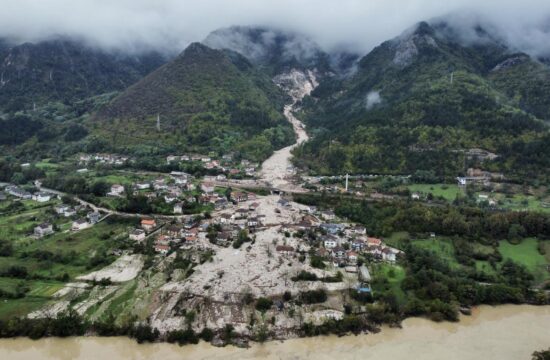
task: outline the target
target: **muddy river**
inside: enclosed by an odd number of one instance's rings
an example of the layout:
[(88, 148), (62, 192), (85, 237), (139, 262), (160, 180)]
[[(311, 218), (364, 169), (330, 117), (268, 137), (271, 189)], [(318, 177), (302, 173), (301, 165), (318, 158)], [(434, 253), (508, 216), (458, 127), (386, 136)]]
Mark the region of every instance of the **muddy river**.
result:
[(394, 329), (384, 328), (380, 334), (339, 337), (334, 336), (292, 340), (255, 345), (248, 349), (242, 349), (233, 347), (219, 348), (203, 343), (197, 345), (181, 347), (168, 344), (138, 345), (132, 340), (124, 338), (106, 338), (82, 337), (63, 339), (44, 339), (36, 341), (21, 338), (0, 340), (0, 358), (13, 360), (22, 359), (103, 359), (107, 360), (130, 359), (191, 359), (195, 360), (204, 359), (358, 359), (366, 360), (370, 359), (461, 360), (479, 359), (490, 360), (530, 360), (532, 351), (550, 347), (550, 307), (512, 306), (484, 307), (475, 310), (471, 317), (464, 317), (460, 323), (435, 323), (422, 319), (409, 319), (404, 322), (402, 329)]

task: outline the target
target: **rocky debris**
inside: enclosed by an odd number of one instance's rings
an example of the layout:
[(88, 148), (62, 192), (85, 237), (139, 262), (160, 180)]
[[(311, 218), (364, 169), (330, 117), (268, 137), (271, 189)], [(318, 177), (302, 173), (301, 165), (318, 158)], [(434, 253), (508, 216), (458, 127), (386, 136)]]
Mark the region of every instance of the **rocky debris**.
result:
[(510, 68), (516, 66), (525, 62), (529, 60), (529, 57), (526, 55), (518, 55), (520, 56), (516, 56), (509, 58), (498, 64), (490, 71), (492, 72), (496, 72), (509, 69)]
[(76, 279), (88, 281), (99, 280), (106, 278), (114, 282), (125, 282), (134, 279), (140, 272), (143, 266), (143, 260), (141, 255), (137, 255), (123, 255), (110, 265), (100, 270), (79, 277)]

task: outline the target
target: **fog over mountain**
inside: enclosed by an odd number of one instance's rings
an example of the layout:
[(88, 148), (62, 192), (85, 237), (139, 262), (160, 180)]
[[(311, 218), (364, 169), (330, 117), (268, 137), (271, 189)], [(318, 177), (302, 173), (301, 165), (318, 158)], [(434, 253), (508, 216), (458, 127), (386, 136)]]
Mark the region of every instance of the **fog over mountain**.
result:
[(460, 33), (466, 38), (475, 33), (474, 28), (479, 23), (494, 31), (513, 48), (539, 56), (550, 56), (550, 2), (546, 0), (525, 0), (520, 2), (507, 0), (449, 0), (444, 2), (437, 0), (388, 0), (384, 1), (372, 0), (288, 0), (268, 1), (246, 0), (209, 0), (201, 1), (179, 0), (78, 0), (4, 0), (3, 4), (3, 16), (0, 25), (0, 36), (7, 37), (17, 42), (42, 40), (58, 35), (72, 36), (103, 48), (139, 51), (145, 48), (177, 53), (191, 42), (202, 40), (213, 30), (234, 25), (261, 25), (303, 33), (319, 43), (325, 50), (344, 49), (365, 53), (381, 42), (398, 34), (419, 21), (452, 14), (447, 20), (461, 29)]

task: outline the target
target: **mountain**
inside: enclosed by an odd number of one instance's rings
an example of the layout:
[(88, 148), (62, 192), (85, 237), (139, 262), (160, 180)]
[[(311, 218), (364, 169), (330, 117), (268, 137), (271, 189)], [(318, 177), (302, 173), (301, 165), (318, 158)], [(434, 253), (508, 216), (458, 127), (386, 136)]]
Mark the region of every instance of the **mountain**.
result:
[(85, 45), (75, 39), (59, 38), (54, 40), (14, 45), (5, 39), (0, 41), (0, 110), (14, 111), (32, 108), (53, 101), (68, 103), (105, 93), (122, 90), (138, 80), (151, 71), (163, 64), (166, 60), (161, 54), (154, 52), (137, 55), (130, 55), (120, 52), (109, 52)]
[[(268, 76), (240, 54), (227, 50), (216, 50), (199, 43), (193, 43), (172, 61), (156, 70), (129, 88), (98, 112), (92, 121), (97, 133), (105, 135), (112, 144), (139, 147), (159, 147), (165, 151), (187, 150), (202, 151), (238, 151), (255, 160), (263, 159), (276, 149), (290, 143), (293, 138), (292, 129), (281, 113), (287, 97), (271, 80)], [(160, 129), (156, 127), (159, 119)]]
[(352, 67), (358, 56), (352, 53), (341, 51), (330, 53), (325, 52), (315, 41), (302, 34), (266, 27), (233, 26), (213, 31), (203, 40), (203, 44), (215, 49), (228, 49), (240, 53), (254, 64), (266, 71), (272, 76), (287, 72), (293, 69), (301, 71), (313, 71), (319, 76), (331, 74), (344, 74)]
[[(315, 136), (313, 140), (296, 151), (299, 164), (321, 173), (411, 173), (426, 171), (439, 177), (453, 177), (463, 173), (468, 166), (483, 166), (487, 169), (522, 176), (548, 176), (550, 149), (543, 144), (548, 141), (548, 128), (544, 122), (550, 119), (550, 69), (526, 54), (516, 53), (481, 27), (476, 28), (477, 39), (465, 41), (444, 22), (430, 24), (423, 22), (396, 38), (382, 43), (359, 61), (357, 72), (350, 78), (325, 80), (304, 103), (302, 116)], [(484, 164), (466, 155), (471, 148), (481, 148), (500, 155), (496, 160)]]

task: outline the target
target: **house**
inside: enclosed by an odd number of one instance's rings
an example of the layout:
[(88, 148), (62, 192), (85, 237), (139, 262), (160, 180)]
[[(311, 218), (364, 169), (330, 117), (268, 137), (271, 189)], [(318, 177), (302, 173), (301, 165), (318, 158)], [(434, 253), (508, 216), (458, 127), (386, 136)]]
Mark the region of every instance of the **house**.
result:
[(215, 209), (215, 210), (219, 210), (224, 209), (228, 206), (228, 202), (227, 199), (223, 198), (217, 198), (214, 203)]
[(145, 231), (141, 229), (134, 229), (134, 230), (130, 232), (129, 237), (132, 240), (140, 242), (144, 241), (146, 236)]
[(377, 238), (372, 237), (368, 237), (367, 240), (367, 246), (380, 246), (382, 244), (382, 240)]
[(382, 259), (389, 262), (395, 262), (396, 260), (396, 251), (395, 251), (387, 246), (386, 248), (382, 249)]
[(218, 175), (216, 177), (217, 182), (218, 181), (226, 181), (227, 179), (226, 175), (222, 174)]
[(62, 204), (54, 207), (54, 211), (59, 215), (64, 215), (66, 211), (70, 210), (71, 209), (70, 206), (63, 204)]
[(25, 199), (32, 199), (32, 195), (28, 192), (16, 186), (8, 186), (5, 188), (5, 192), (10, 195), (20, 198)]
[(163, 190), (167, 189), (168, 185), (167, 187), (166, 181), (164, 178), (160, 178), (153, 181), (153, 188), (156, 190)]
[(204, 182), (202, 183), (201, 184), (201, 190), (205, 193), (210, 194), (208, 193), (213, 193), (215, 189), (215, 185), (213, 183), (209, 182)]
[(163, 229), (164, 234), (172, 238), (176, 238), (180, 237), (181, 231), (181, 230), (178, 226), (174, 225), (171, 225)]
[(150, 231), (156, 227), (156, 221), (153, 219), (142, 219), (141, 222), (141, 226), (144, 230), (149, 232)]
[(150, 184), (148, 183), (136, 183), (135, 186), (136, 189), (139, 190), (145, 190), (150, 189)]
[(216, 242), (219, 244), (223, 245), (228, 243), (231, 241), (231, 237), (230, 233), (226, 232), (219, 232), (216, 236)]
[(287, 256), (291, 255), (293, 254), (295, 250), (292, 246), (284, 245), (280, 245), (276, 246), (276, 251), (282, 255)]
[(345, 257), (346, 255), (346, 260), (351, 264), (356, 264), (358, 259), (358, 255), (356, 252), (352, 251), (347, 251)]
[(177, 202), (179, 203), (174, 204), (173, 211), (174, 214), (182, 214), (183, 212), (183, 204), (181, 202)]
[(95, 224), (99, 222), (100, 218), (100, 213), (96, 211), (92, 212), (89, 212), (87, 215), (88, 220), (91, 224)]
[(253, 203), (249, 205), (249, 210), (251, 211), (255, 211), (260, 205), (259, 203), (255, 202), (253, 202)]
[(334, 220), (336, 217), (335, 213), (331, 210), (323, 210), (325, 211), (321, 211), (321, 216), (326, 220)]
[(247, 223), (248, 227), (256, 227), (260, 225), (260, 222), (258, 218), (256, 217), (252, 217), (250, 218), (249, 218)]
[(325, 230), (328, 234), (336, 234), (344, 230), (345, 229), (345, 225), (341, 224), (327, 223), (325, 223), (320, 225), (321, 229)]
[(416, 192), (414, 193), (412, 193), (411, 196), (412, 200), (420, 200), (420, 194)]
[(39, 192), (32, 195), (32, 199), (38, 202), (47, 202), (51, 200), (51, 194), (43, 192)]
[(76, 209), (70, 207), (66, 209), (63, 214), (65, 218), (66, 217), (69, 217), (76, 216), (76, 213), (77, 215)]
[(346, 255), (346, 251), (343, 247), (338, 245), (338, 246), (335, 247), (331, 249), (331, 250), (333, 257), (337, 258), (338, 259), (344, 259)]
[(248, 200), (248, 194), (244, 192), (232, 192), (231, 195), (231, 199), (235, 202), (243, 202)]
[(323, 236), (322, 239), (324, 246), (327, 249), (332, 249), (338, 246), (339, 243), (338, 238), (337, 238), (333, 236)]
[(71, 227), (73, 231), (77, 231), (85, 229), (90, 227), (91, 225), (86, 219), (82, 218), (73, 222)]
[(121, 196), (124, 192), (125, 191), (124, 186), (123, 186), (119, 184), (116, 184), (112, 185), (109, 193), (108, 194), (108, 195), (113, 196)]
[(169, 252), (170, 248), (170, 246), (169, 245), (159, 244), (155, 244), (154, 247), (155, 252), (159, 253), (160, 254), (165, 255)]
[(365, 227), (361, 226), (356, 226), (352, 228), (352, 232), (358, 235), (366, 235), (367, 232)]
[(222, 224), (231, 224), (233, 219), (233, 218), (231, 214), (221, 214), (219, 218), (219, 222)]
[(169, 164), (173, 162), (177, 161), (181, 158), (179, 157), (174, 155), (171, 155), (167, 156), (166, 160), (167, 164)]
[(362, 252), (367, 246), (364, 240), (360, 239), (356, 239), (351, 242), (351, 247), (354, 251), (358, 252)]
[(277, 203), (280, 206), (285, 208), (287, 207), (291, 207), (291, 205), (289, 201), (283, 198), (280, 198)]
[(166, 194), (164, 197), (166, 203), (171, 203), (177, 200), (177, 196), (173, 194)]
[(46, 236), (50, 234), (54, 233), (52, 224), (48, 223), (42, 223), (34, 228), (34, 235), (37, 237), (41, 237)]

